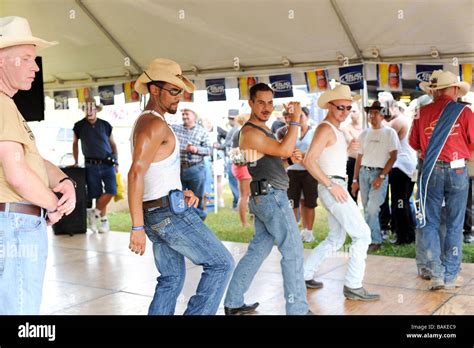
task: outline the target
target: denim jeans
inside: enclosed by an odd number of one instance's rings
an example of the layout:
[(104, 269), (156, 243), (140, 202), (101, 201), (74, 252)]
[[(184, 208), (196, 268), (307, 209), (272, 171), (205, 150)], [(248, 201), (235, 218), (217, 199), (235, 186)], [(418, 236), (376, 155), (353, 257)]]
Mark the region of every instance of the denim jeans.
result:
[[(315, 274), (326, 257), (333, 255), (343, 246), (346, 239), (346, 233), (352, 238), (352, 244), (349, 250), (349, 254), (350, 258), (345, 279), (345, 285), (350, 288), (361, 288), (365, 270), (365, 260), (367, 256), (368, 247), (371, 241), (370, 233), (370, 229), (361, 214), (358, 206), (355, 201), (348, 196), (347, 202), (339, 203), (324, 185), (318, 185), (319, 197), (323, 205), (327, 211), (329, 230), (328, 237), (314, 249), (306, 261), (305, 266), (305, 280), (313, 279)], [(346, 185), (345, 180), (337, 179), (332, 180), (345, 189)]]
[[(416, 232), (416, 261), (418, 270), (418, 274), (421, 274), (421, 268), (430, 269), (431, 265), (427, 259), (426, 252), (426, 248), (423, 243), (422, 235), (422, 231), (418, 228), (414, 231)], [(446, 236), (446, 210), (444, 205), (441, 210), (440, 224), (439, 231), (440, 249), (444, 251), (444, 244)], [(443, 255), (440, 260), (443, 262)]]
[(117, 188), (115, 167), (111, 165), (105, 164), (86, 164), (86, 175), (87, 191), (88, 199), (90, 200), (99, 198), (104, 192), (109, 194), (116, 195), (117, 193)]
[(184, 191), (186, 189), (190, 190), (199, 198), (199, 202), (196, 213), (204, 221), (207, 215), (203, 208), (204, 193), (205, 177), (205, 173), (206, 175), (204, 160), (202, 162), (191, 167), (183, 169), (181, 169), (181, 180)]
[(173, 315), (174, 313), (177, 299), (183, 287), (185, 278), (185, 257), (189, 259), (195, 264), (203, 266), (203, 272), (195, 294), (189, 300), (185, 315), (214, 315), (217, 311), (234, 266), (234, 260), (229, 252), (213, 233), (202, 221), (193, 209), (189, 208), (183, 213), (178, 215), (174, 214), (167, 208), (152, 208), (144, 210), (145, 226), (145, 232), (153, 244), (153, 250), (156, 266), (160, 274), (158, 278), (154, 296), (149, 308), (149, 315)]
[(230, 308), (237, 308), (244, 305), (244, 295), (248, 290), (255, 275), (263, 262), (271, 251), (275, 241), (282, 256), (281, 265), (283, 278), (284, 294), (286, 302), (286, 313), (292, 315), (303, 315), (308, 313), (308, 307), (306, 296), (306, 288), (303, 275), (303, 246), (296, 221), (288, 199), (286, 191), (270, 188), (269, 194), (256, 197), (250, 197), (249, 204), (249, 209), (255, 216), (255, 234), (249, 245), (246, 253), (236, 267), (225, 298), (224, 305)]
[(384, 201), (386, 196), (388, 185), (388, 179), (386, 176), (382, 181), (381, 186), (377, 189), (372, 188), (373, 181), (380, 175), (382, 169), (370, 170), (362, 166), (360, 169), (359, 180), (360, 190), (362, 202), (363, 203), (365, 219), (371, 230), (371, 239), (373, 244), (381, 244), (383, 240), (382, 239), (379, 216), (380, 208)]
[(39, 315), (48, 250), (47, 235), (47, 228), (45, 219), (37, 216), (17, 213), (11, 213), (7, 211), (0, 213), (0, 315)]
[(226, 159), (225, 166), (229, 184), (233, 197), (232, 208), (236, 208), (238, 203), (239, 197), (239, 193), (238, 182), (232, 172), (232, 161), (227, 156)]
[[(423, 246), (425, 250), (425, 254), (434, 278), (442, 279), (446, 282), (454, 281), (459, 273), (462, 259), (462, 247), (464, 218), (468, 192), (468, 173), (467, 168), (463, 168), (453, 169), (449, 167), (449, 162), (445, 164), (436, 164), (431, 175), (428, 185), (425, 208), (426, 224), (421, 230)], [(444, 249), (440, 247), (440, 232), (443, 198), (445, 202), (446, 218), (446, 235), (444, 239)]]

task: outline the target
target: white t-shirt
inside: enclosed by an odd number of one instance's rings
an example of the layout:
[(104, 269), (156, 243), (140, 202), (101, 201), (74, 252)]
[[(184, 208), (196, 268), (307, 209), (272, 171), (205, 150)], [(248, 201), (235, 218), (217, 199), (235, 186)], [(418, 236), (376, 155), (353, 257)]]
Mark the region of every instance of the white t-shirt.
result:
[(397, 134), (394, 129), (383, 126), (379, 129), (369, 128), (363, 131), (360, 136), (359, 139), (360, 144), (359, 153), (363, 155), (361, 165), (369, 167), (373, 167), (384, 168), (390, 156), (390, 152), (400, 149), (400, 143)]

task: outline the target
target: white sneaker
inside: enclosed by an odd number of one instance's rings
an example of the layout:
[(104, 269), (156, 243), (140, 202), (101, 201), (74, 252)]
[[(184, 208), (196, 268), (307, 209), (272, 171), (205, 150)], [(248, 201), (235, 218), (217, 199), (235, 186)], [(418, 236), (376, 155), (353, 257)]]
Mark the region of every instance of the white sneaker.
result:
[(93, 232), (97, 232), (97, 221), (100, 217), (100, 211), (97, 209), (92, 208), (88, 208), (87, 211), (87, 216), (89, 223), (89, 227)]
[(101, 218), (101, 226), (99, 228), (98, 232), (101, 233), (106, 233), (110, 231), (109, 222), (107, 217), (105, 216)]
[(315, 239), (312, 231), (307, 229), (303, 229), (301, 232), (302, 241), (305, 242), (310, 243), (314, 241)]
[(225, 206), (224, 200), (222, 197), (219, 201), (219, 207), (224, 208)]

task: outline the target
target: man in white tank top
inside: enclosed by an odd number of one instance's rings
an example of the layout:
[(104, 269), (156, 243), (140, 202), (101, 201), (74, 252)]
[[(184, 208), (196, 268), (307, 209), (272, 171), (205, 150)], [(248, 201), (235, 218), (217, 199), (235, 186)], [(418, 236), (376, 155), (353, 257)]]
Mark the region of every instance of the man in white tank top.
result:
[(365, 262), (368, 246), (371, 242), (370, 229), (362, 216), (356, 203), (349, 195), (345, 179), (346, 175), (347, 145), (343, 132), (339, 128), (341, 124), (347, 117), (352, 107), (353, 98), (349, 86), (339, 85), (333, 90), (325, 92), (318, 100), (318, 107), (329, 110), (325, 119), (317, 128), (312, 142), (303, 163), (306, 168), (318, 181), (319, 198), (326, 209), (328, 213), (329, 232), (327, 238), (314, 249), (304, 264), (306, 287), (316, 289), (321, 287), (321, 283), (314, 280), (315, 274), (326, 257), (337, 252), (344, 244), (347, 232), (353, 241), (349, 251), (350, 257), (344, 284), (343, 294), (346, 298), (351, 300), (372, 301), (379, 300), (379, 295), (369, 293), (362, 285), (365, 269)]
[(168, 192), (181, 189), (180, 174), (179, 143), (177, 138), (162, 116), (166, 113), (175, 114), (184, 89), (192, 93), (194, 85), (182, 75), (180, 66), (171, 60), (158, 58), (154, 60), (137, 81), (135, 87), (136, 91), (142, 94), (150, 94), (150, 98), (144, 112), (139, 117), (134, 127), (131, 140), (133, 151), (133, 162), (128, 175), (128, 198), (132, 224), (129, 249), (137, 254), (144, 255), (147, 235), (152, 242), (155, 264), (160, 274), (153, 299), (149, 308), (148, 315), (174, 315), (177, 299), (183, 287), (185, 278), (185, 257), (191, 260), (194, 264), (203, 266), (204, 271), (195, 295), (190, 298), (184, 314), (195, 315), (212, 315), (216, 313), (233, 268), (234, 261), (231, 255), (210, 229), (204, 224), (195, 211), (199, 201), (191, 190), (183, 191), (187, 206), (183, 213), (172, 210)]

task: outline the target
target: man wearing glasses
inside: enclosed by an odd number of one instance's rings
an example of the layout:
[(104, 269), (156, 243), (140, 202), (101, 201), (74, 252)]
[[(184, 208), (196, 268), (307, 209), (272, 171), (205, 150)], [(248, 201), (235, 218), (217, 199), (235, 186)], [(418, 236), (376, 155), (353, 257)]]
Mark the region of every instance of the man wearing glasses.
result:
[(149, 101), (133, 127), (131, 141), (133, 152), (133, 162), (128, 175), (128, 198), (132, 224), (129, 248), (137, 254), (144, 255), (147, 235), (152, 242), (155, 262), (159, 274), (154, 296), (149, 308), (149, 315), (174, 315), (177, 299), (183, 288), (186, 270), (185, 257), (204, 268), (195, 296), (190, 297), (185, 314), (194, 315), (212, 315), (216, 313), (233, 268), (234, 262), (232, 256), (209, 228), (202, 221), (192, 207), (197, 206), (198, 200), (191, 190), (181, 191), (179, 141), (172, 128), (168, 126), (164, 118), (165, 113), (175, 114), (184, 89), (190, 92), (194, 91), (194, 85), (182, 75), (180, 66), (171, 60), (158, 58), (152, 61), (148, 68), (138, 79), (135, 86), (136, 91), (142, 94), (150, 94)]
[(361, 196), (364, 209), (365, 218), (371, 230), (371, 235), (372, 243), (369, 248), (370, 251), (376, 251), (380, 249), (383, 240), (379, 216), (381, 206), (385, 199), (388, 187), (388, 175), (397, 158), (397, 154), (400, 144), (397, 134), (393, 128), (385, 127), (382, 123), (384, 116), (389, 113), (377, 100), (371, 106), (365, 108), (372, 127), (367, 129), (362, 132), (359, 138), (360, 146), (353, 179), (352, 192), (355, 193), (357, 189), (360, 189)]
[(335, 89), (325, 92), (318, 100), (318, 106), (323, 109), (329, 109), (326, 117), (317, 128), (311, 145), (302, 163), (307, 169), (318, 181), (319, 198), (328, 212), (328, 221), (330, 230), (326, 239), (314, 249), (304, 265), (304, 276), (307, 288), (317, 289), (322, 287), (322, 283), (314, 280), (314, 276), (325, 258), (339, 250), (344, 244), (347, 232), (353, 241), (349, 251), (350, 257), (343, 289), (343, 293), (346, 298), (351, 300), (372, 301), (379, 300), (379, 295), (369, 293), (362, 285), (365, 269), (365, 261), (370, 240), (370, 229), (364, 220), (355, 201), (349, 197), (345, 180), (346, 175), (347, 145), (344, 135), (340, 128), (341, 123), (346, 119), (352, 107), (353, 98), (349, 86), (339, 85)]
[(179, 140), (180, 145), (181, 167), (181, 181), (184, 187), (194, 192), (199, 199), (199, 203), (197, 207), (198, 213), (203, 221), (207, 217), (203, 207), (205, 176), (205, 170), (204, 157), (212, 154), (212, 146), (209, 139), (207, 131), (201, 125), (197, 123), (197, 115), (193, 110), (187, 109), (182, 109), (182, 115), (183, 125), (173, 125), (172, 127)]

